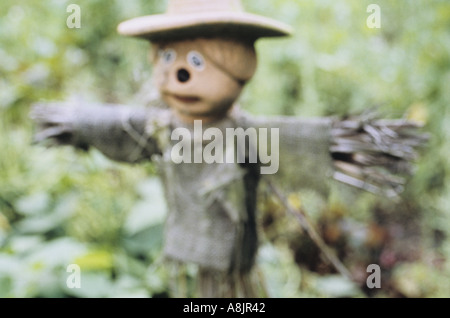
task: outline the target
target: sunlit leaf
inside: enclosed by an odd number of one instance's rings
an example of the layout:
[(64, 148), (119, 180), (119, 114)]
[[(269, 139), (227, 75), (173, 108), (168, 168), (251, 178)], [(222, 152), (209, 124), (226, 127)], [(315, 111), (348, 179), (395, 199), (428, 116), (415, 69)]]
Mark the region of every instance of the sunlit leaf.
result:
[(110, 270), (113, 266), (113, 256), (110, 252), (103, 250), (95, 250), (76, 258), (73, 263), (77, 264), (83, 271), (96, 270)]

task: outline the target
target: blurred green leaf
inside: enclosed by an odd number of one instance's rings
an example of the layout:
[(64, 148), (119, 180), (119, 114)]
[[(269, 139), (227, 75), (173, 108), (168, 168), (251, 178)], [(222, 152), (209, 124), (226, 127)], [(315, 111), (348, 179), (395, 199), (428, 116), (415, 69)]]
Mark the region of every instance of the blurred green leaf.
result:
[(11, 293), (12, 287), (12, 278), (9, 276), (3, 276), (0, 272), (0, 298), (3, 298), (12, 297)]
[(145, 229), (132, 235), (123, 237), (123, 241), (124, 247), (132, 253), (136, 255), (147, 255), (151, 253), (155, 248), (160, 248), (162, 243), (163, 237), (164, 225), (160, 224)]
[(124, 227), (124, 229), (128, 235), (133, 235), (149, 227), (162, 224), (165, 218), (167, 211), (167, 207), (161, 181), (156, 178), (150, 178), (140, 183), (137, 187), (137, 191), (140, 195), (142, 199), (135, 204), (127, 217)]
[(107, 274), (100, 272), (82, 272), (81, 281), (81, 288), (76, 288), (70, 289), (65, 286), (65, 292), (70, 295), (75, 297), (88, 298), (102, 298), (111, 296), (114, 291), (114, 286)]
[(44, 237), (40, 235), (30, 235), (26, 236), (15, 236), (11, 238), (9, 244), (10, 248), (13, 252), (18, 254), (22, 254), (36, 250), (44, 241)]
[(69, 264), (73, 264), (75, 262), (76, 258), (86, 253), (86, 246), (68, 237), (63, 237), (47, 242), (34, 250), (31, 254), (27, 256), (26, 261), (29, 266), (35, 266), (35, 264), (43, 264), (43, 266), (52, 268), (58, 266), (63, 266), (65, 269)]
[(360, 289), (355, 284), (344, 277), (339, 275), (329, 275), (329, 276), (317, 278), (316, 281), (317, 287), (320, 292), (330, 297), (356, 297), (362, 295)]
[[(75, 210), (76, 198), (70, 195), (69, 196), (61, 198), (56, 206), (50, 211), (44, 214), (34, 215), (24, 219), (17, 224), (17, 229), (23, 233), (45, 233), (61, 225), (71, 217)], [(43, 212), (43, 207), (46, 206), (48, 198), (46, 196), (44, 202), (42, 198), (33, 196), (31, 200), (21, 201), (21, 209), (28, 209), (27, 213), (36, 213)], [(32, 201), (36, 199), (36, 202)]]
[(49, 207), (50, 202), (50, 198), (48, 194), (44, 192), (39, 192), (23, 197), (16, 201), (15, 206), (16, 210), (20, 213), (27, 215), (34, 215), (43, 213), (47, 211)]

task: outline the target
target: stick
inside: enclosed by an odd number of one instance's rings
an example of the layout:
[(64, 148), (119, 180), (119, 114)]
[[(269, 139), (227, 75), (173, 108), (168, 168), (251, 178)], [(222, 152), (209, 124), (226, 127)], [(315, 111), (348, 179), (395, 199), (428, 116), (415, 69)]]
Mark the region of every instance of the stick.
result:
[(318, 233), (314, 228), (314, 227), (303, 210), (294, 208), (289, 202), (285, 195), (269, 180), (267, 180), (268, 185), (270, 189), (275, 195), (277, 197), (288, 213), (296, 218), (302, 227), (324, 255), (327, 259), (335, 268), (338, 272), (349, 280), (354, 281), (351, 274), (344, 264), (340, 261), (331, 248), (329, 248)]

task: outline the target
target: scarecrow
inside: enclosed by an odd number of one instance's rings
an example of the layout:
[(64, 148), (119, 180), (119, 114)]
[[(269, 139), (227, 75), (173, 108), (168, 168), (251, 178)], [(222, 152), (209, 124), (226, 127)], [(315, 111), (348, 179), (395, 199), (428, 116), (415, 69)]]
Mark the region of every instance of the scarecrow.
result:
[[(245, 85), (255, 73), (257, 60), (254, 43), (260, 38), (288, 36), (291, 32), (290, 27), (274, 20), (245, 12), (239, 0), (169, 0), (167, 13), (134, 18), (118, 25), (119, 34), (143, 38), (151, 43), (151, 58), (153, 65), (153, 85), (157, 88), (162, 102), (159, 106), (145, 107), (110, 105), (37, 104), (33, 107), (31, 116), (39, 127), (34, 138), (39, 142), (46, 140), (83, 149), (95, 147), (114, 160), (133, 163), (148, 160), (154, 162), (162, 179), (169, 209), (164, 236), (164, 254), (168, 261), (180, 265), (192, 262), (198, 266), (198, 292), (201, 297), (261, 297), (258, 280), (254, 270), (258, 244), (256, 217), (258, 184), (267, 177), (287, 187), (306, 186), (324, 190), (330, 177), (369, 191), (391, 195), (400, 192), (403, 180), (395, 174), (408, 171), (411, 160), (415, 158), (415, 148), (425, 140), (414, 131), (417, 127), (413, 123), (402, 121), (374, 120), (370, 118), (325, 118), (307, 119), (279, 116), (270, 117), (252, 116), (239, 109), (237, 101)], [(232, 152), (236, 160), (196, 161), (194, 157), (205, 150), (214, 141), (212, 137), (194, 133), (194, 127), (199, 123), (205, 128), (226, 136), (227, 129), (277, 129), (277, 136), (245, 142), (243, 151)], [(187, 160), (182, 162), (175, 160), (173, 149), (181, 139), (173, 138), (173, 132), (180, 128), (193, 133), (187, 143), (192, 147)], [(260, 172), (268, 164), (262, 160), (250, 160), (251, 154), (265, 147), (274, 151), (279, 159), (277, 173), (264, 175)], [(243, 145), (224, 143), (224, 157)]]

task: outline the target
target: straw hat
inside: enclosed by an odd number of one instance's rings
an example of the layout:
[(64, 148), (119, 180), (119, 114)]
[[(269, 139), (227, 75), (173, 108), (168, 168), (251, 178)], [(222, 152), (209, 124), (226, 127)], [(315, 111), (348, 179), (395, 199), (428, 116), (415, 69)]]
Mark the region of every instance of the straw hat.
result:
[(121, 23), (118, 27), (118, 32), (123, 35), (141, 37), (151, 41), (166, 40), (199, 36), (207, 36), (222, 35), (243, 38), (247, 38), (255, 40), (261, 37), (275, 37), (289, 35), (291, 32), (291, 28), (285, 24), (265, 17), (245, 12), (241, 4), (241, 0), (169, 0), (166, 14), (161, 14), (138, 17)]

